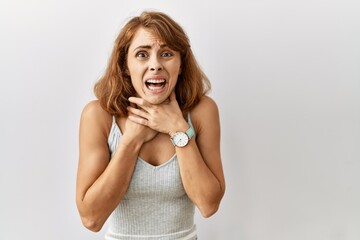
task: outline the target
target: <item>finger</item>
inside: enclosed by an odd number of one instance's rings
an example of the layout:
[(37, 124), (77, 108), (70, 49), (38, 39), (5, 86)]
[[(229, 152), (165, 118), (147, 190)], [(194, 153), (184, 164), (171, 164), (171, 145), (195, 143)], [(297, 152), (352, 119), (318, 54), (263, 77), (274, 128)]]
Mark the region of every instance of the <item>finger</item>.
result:
[(132, 107), (128, 106), (130, 107), (127, 107), (127, 110), (133, 114), (134, 114), (143, 118), (147, 119), (148, 117), (148, 113), (143, 110)]
[(131, 115), (131, 113), (128, 117), (129, 120), (135, 123), (142, 124), (140, 125), (148, 126), (148, 121), (145, 119), (135, 115)]
[(148, 106), (146, 105), (148, 105), (146, 101), (144, 99), (135, 97), (130, 97), (128, 100), (132, 103), (133, 103), (142, 108), (146, 110)]
[(137, 105), (131, 102), (130, 101), (130, 105), (128, 106), (135, 108), (137, 108)]

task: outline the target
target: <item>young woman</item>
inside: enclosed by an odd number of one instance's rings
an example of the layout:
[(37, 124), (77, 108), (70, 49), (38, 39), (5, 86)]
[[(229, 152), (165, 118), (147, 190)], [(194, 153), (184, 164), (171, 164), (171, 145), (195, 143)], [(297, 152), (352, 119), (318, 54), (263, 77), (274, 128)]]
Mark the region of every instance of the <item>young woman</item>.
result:
[(166, 14), (158, 12), (145, 12), (133, 18), (124, 26), (116, 40), (108, 66), (104, 75), (96, 84), (94, 89), (97, 99), (86, 105), (82, 113), (80, 125), (80, 152), (77, 179), (76, 202), (83, 224), (92, 231), (99, 231), (109, 218), (110, 223), (105, 238), (109, 240), (128, 239), (197, 239), (194, 212), (196, 206), (204, 217), (209, 217), (217, 211), (225, 190), (225, 183), (221, 161), (220, 148), (220, 124), (217, 104), (206, 94), (210, 87), (208, 79), (199, 67), (191, 50), (188, 38), (182, 28)]

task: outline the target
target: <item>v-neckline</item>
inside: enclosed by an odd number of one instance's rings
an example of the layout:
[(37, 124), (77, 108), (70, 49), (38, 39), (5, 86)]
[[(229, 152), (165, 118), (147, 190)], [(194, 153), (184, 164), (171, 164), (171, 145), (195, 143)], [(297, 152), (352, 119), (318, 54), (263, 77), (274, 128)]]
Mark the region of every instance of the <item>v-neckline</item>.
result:
[(146, 161), (139, 156), (137, 157), (138, 161), (149, 167), (153, 169), (157, 169), (165, 166), (169, 164), (174, 161), (175, 158), (176, 160), (176, 152), (171, 158), (164, 162), (158, 165), (154, 165)]
[[(166, 165), (171, 163), (175, 158), (176, 160), (176, 151), (171, 158), (162, 163), (158, 165), (154, 165), (146, 161), (142, 158), (141, 159), (140, 154), (137, 158), (138, 161), (143, 163), (145, 165), (153, 169), (155, 169), (160, 168)], [(113, 117), (113, 124), (114, 124), (117, 131), (119, 132), (120, 136), (122, 136), (123, 135), (119, 125), (118, 124), (115, 117)]]

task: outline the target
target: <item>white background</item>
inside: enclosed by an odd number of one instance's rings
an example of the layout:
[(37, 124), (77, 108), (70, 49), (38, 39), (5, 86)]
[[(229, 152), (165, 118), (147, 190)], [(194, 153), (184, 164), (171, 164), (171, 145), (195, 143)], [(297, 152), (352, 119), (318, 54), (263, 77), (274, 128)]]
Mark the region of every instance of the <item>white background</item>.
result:
[(309, 0), (287, 1), (283, 0), (197, 1), (140, 1), (30, 0), (0, 0), (0, 92), (0, 161), (0, 239), (18, 240), (29, 239), (51, 240), (78, 239), (102, 239), (104, 232), (92, 233), (82, 226), (75, 205), (75, 182), (78, 152), (78, 129), (80, 113), (84, 105), (93, 98), (92, 87), (104, 71), (117, 33), (128, 18), (148, 8), (166, 12), (182, 25), (188, 34), (196, 57), (214, 85), (210, 95), (217, 101), (220, 110), (222, 126), (222, 155), (227, 184), (227, 190), (219, 212), (210, 219), (202, 219), (197, 212), (196, 217), (200, 240), (360, 240), (360, 3), (356, 0)]

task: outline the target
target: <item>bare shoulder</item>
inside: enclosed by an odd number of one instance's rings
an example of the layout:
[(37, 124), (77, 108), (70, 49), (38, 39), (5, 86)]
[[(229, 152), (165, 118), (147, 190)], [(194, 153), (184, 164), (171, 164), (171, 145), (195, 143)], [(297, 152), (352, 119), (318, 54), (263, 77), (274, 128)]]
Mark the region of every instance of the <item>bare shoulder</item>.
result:
[(100, 104), (99, 100), (93, 100), (86, 104), (82, 112), (82, 116), (95, 116), (97, 115), (102, 116), (106, 111), (102, 109), (101, 105)]
[(210, 97), (205, 95), (205, 96), (202, 97), (200, 101), (196, 106), (193, 111), (195, 112), (203, 110), (205, 110), (204, 108), (208, 109), (209, 110), (217, 110), (217, 105), (215, 101)]
[(99, 101), (97, 100), (93, 100), (86, 104), (82, 111), (81, 116), (81, 124), (85, 124), (89, 126), (95, 127), (107, 133), (109, 129), (110, 129), (112, 120), (112, 116), (102, 108)]
[(208, 96), (203, 96), (200, 101), (191, 112), (191, 114), (192, 118), (196, 119), (198, 118), (202, 119), (205, 116), (209, 117), (213, 115), (218, 115), (218, 108), (216, 103), (213, 99)]
[(191, 112), (191, 118), (195, 128), (197, 128), (197, 132), (201, 132), (205, 125), (206, 126), (216, 124), (214, 125), (219, 125), (219, 112), (218, 107), (216, 103), (211, 97), (207, 96), (203, 96), (199, 103), (196, 106)]

